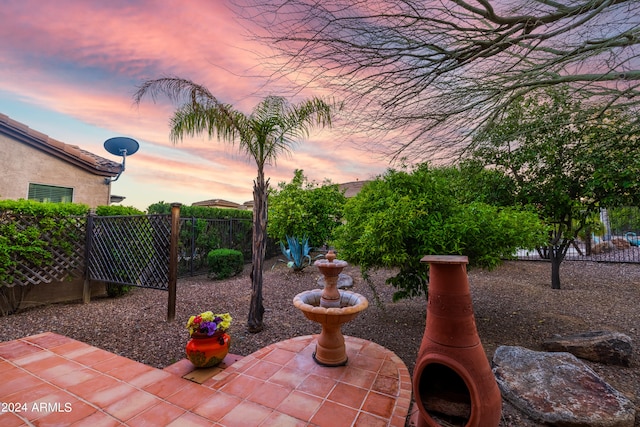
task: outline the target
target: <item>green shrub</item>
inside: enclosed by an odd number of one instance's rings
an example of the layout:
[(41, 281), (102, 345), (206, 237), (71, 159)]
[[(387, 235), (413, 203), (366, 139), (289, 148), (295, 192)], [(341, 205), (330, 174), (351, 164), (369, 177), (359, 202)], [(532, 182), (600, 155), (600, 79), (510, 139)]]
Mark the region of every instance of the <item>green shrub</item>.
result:
[(218, 279), (224, 279), (238, 274), (242, 271), (244, 264), (244, 258), (242, 252), (231, 249), (216, 249), (210, 251), (207, 256), (210, 274)]
[(107, 293), (108, 297), (112, 298), (119, 297), (125, 295), (134, 288), (134, 286), (128, 285), (124, 285), (113, 283), (107, 283), (106, 288)]

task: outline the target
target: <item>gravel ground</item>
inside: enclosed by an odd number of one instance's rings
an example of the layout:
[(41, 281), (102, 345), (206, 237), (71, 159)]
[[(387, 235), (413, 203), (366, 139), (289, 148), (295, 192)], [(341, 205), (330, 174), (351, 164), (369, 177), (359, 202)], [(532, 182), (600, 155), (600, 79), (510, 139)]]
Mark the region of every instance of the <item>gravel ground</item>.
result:
[[(183, 358), (188, 335), (184, 325), (190, 315), (205, 311), (230, 312), (234, 319), (230, 332), (232, 336), (232, 353), (246, 355), (272, 343), (296, 336), (319, 333), (319, 326), (307, 320), (291, 303), (297, 293), (316, 287), (319, 274), (313, 266), (295, 274), (280, 263), (267, 260), (264, 278), (264, 330), (254, 335), (246, 331), (250, 292), (249, 266), (238, 276), (222, 281), (213, 281), (204, 276), (180, 280), (178, 284), (176, 321), (166, 322), (167, 292), (137, 288), (124, 297), (113, 299), (95, 299), (88, 305), (77, 303), (51, 305), (0, 318), (0, 338), (10, 340), (47, 331), (55, 332), (156, 367), (162, 368)], [(479, 335), (489, 359), (499, 345), (519, 345), (539, 351), (541, 342), (555, 334), (567, 334), (598, 330), (614, 330), (628, 335), (634, 340), (634, 354), (631, 367), (623, 368), (590, 363), (591, 367), (608, 382), (635, 402), (640, 413), (640, 318), (637, 311), (640, 294), (640, 265), (566, 261), (561, 268), (562, 290), (550, 289), (550, 265), (544, 262), (510, 261), (493, 271), (473, 270), (468, 273)], [(371, 287), (361, 279), (358, 268), (350, 266), (344, 271), (354, 278), (354, 290), (370, 300), (370, 307), (342, 329), (344, 334), (371, 340), (395, 352), (412, 372), (424, 330), (427, 303), (422, 298), (391, 303), (392, 290), (383, 283), (391, 272), (380, 270), (371, 275), (380, 300), (376, 303)], [(505, 403), (501, 426), (531, 426), (536, 425)], [(635, 422), (640, 427), (640, 414)]]

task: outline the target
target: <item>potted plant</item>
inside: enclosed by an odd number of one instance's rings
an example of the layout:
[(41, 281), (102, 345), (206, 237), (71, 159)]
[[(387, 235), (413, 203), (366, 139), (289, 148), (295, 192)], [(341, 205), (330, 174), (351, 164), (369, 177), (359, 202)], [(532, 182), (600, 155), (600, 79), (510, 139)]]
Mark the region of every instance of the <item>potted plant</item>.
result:
[(195, 367), (202, 368), (206, 368), (215, 366), (221, 363), (229, 351), (230, 341), (230, 336), (226, 332), (231, 324), (232, 318), (229, 313), (219, 314), (215, 314), (211, 311), (207, 311), (197, 315), (191, 316), (187, 322), (186, 327), (189, 332), (191, 338), (186, 346), (186, 353), (188, 358)]

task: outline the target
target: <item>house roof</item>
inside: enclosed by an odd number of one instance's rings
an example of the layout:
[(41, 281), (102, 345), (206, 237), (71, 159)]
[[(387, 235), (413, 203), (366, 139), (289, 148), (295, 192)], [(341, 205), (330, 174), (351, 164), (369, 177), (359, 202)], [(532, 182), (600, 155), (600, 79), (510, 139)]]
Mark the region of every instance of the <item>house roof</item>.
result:
[(99, 176), (116, 176), (120, 171), (121, 165), (118, 163), (94, 154), (75, 145), (67, 144), (52, 138), (8, 117), (0, 112), (0, 133), (8, 136), (14, 139), (82, 168)]
[(371, 182), (368, 180), (363, 181), (356, 181), (338, 184), (340, 190), (344, 191), (344, 196), (347, 198), (355, 197), (366, 183)]
[(192, 203), (192, 206), (196, 206), (213, 207), (225, 208), (244, 209), (246, 206), (234, 202), (228, 201), (221, 199), (212, 199), (208, 200), (202, 201)]

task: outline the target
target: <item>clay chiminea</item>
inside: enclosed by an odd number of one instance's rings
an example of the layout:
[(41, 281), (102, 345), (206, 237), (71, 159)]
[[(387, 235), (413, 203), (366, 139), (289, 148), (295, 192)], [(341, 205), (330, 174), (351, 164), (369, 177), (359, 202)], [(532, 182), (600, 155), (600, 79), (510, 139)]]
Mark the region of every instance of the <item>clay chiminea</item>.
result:
[(477, 332), (466, 271), (467, 256), (425, 256), (420, 260), (430, 265), (426, 326), (413, 375), (413, 392), (418, 411), (415, 425), (422, 427), (437, 427), (441, 425), (438, 421), (446, 425), (463, 425), (469, 427), (497, 427), (500, 423), (502, 402), (500, 392)]

